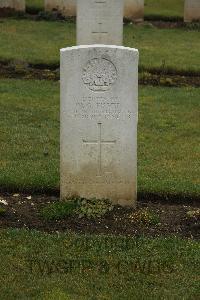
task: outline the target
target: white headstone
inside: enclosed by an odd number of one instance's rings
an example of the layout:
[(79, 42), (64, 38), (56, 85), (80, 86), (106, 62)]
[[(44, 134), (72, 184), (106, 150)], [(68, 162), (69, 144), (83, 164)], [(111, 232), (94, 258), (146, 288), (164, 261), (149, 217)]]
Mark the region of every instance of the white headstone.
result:
[(12, 9), (18, 11), (25, 11), (25, 0), (0, 0), (0, 9), (4, 8), (8, 9)]
[(56, 10), (62, 14), (62, 15), (67, 16), (75, 16), (76, 14), (76, 0), (45, 0), (45, 10), (47, 11), (51, 11)]
[(103, 44), (116, 45), (123, 45), (123, 1), (121, 0), (77, 0), (77, 45)]
[(184, 16), (184, 20), (185, 22), (200, 21), (200, 0), (185, 0)]
[(128, 19), (134, 21), (139, 21), (137, 22), (143, 21), (144, 17), (144, 0), (125, 0), (124, 5), (124, 16)]
[(76, 195), (87, 198), (97, 197), (97, 199), (106, 198), (111, 199), (114, 203), (123, 205), (132, 206), (136, 203), (137, 169), (137, 132), (138, 110), (138, 50), (117, 46), (93, 45), (91, 46), (80, 46), (69, 48), (61, 49), (61, 198), (64, 199)]

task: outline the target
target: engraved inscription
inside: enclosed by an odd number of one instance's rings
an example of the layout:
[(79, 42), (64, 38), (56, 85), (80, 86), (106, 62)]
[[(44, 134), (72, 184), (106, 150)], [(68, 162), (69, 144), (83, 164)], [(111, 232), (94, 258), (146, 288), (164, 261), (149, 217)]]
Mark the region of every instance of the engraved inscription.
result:
[(100, 92), (107, 91), (114, 84), (117, 79), (117, 72), (116, 68), (112, 62), (106, 59), (102, 58), (94, 58), (88, 62), (86, 66), (83, 70), (83, 72), (82, 79), (84, 83), (90, 90)]
[[(106, 184), (106, 185), (113, 184), (117, 184), (124, 185), (131, 184), (133, 183), (128, 180), (121, 179), (109, 177), (110, 178), (108, 178), (104, 176), (97, 176), (93, 178), (90, 178), (89, 184), (91, 185)], [(67, 178), (66, 177), (65, 183), (68, 184), (77, 184), (84, 185), (88, 183), (86, 179), (82, 178), (84, 179), (77, 178), (73, 178), (73, 175), (72, 175)], [(108, 175), (110, 176), (110, 174), (106, 175), (108, 176)]]
[(89, 119), (96, 119), (97, 121), (105, 119), (114, 119), (118, 120), (119, 119), (130, 120), (136, 117), (136, 113), (132, 111), (123, 107), (118, 97), (93, 96), (83, 96), (82, 98), (78, 98), (74, 97), (74, 110), (72, 111), (72, 115), (74, 118)]

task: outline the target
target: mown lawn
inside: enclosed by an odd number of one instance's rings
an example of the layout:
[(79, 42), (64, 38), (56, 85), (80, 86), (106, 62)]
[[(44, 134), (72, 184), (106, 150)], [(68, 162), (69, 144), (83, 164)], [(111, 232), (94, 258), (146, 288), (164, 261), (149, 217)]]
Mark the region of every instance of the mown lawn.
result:
[[(7, 191), (23, 191), (28, 190), (32, 192), (37, 191), (42, 192), (59, 190), (59, 83), (47, 81), (1, 80), (0, 87), (0, 146), (0, 189)], [(140, 87), (139, 108), (139, 125), (138, 166), (139, 170), (138, 179), (138, 192), (146, 195), (153, 193), (160, 195), (178, 195), (184, 197), (197, 196), (200, 191), (198, 183), (199, 171), (199, 99), (200, 89), (189, 88)]]
[[(150, 16), (155, 17), (155, 16), (168, 17), (183, 17), (184, 4), (184, 0), (155, 0), (145, 0), (145, 8), (144, 13), (145, 11), (145, 16), (150, 17)], [(28, 11), (35, 11), (35, 12), (39, 11), (44, 10), (44, 0), (26, 0), (26, 4)]]
[(154, 17), (158, 17), (158, 16), (165, 19), (165, 18), (178, 17), (183, 18), (184, 10), (184, 0), (145, 0), (145, 8), (144, 10), (145, 16), (149, 17), (148, 18), (152, 17), (152, 20)]
[(34, 12), (36, 13), (41, 11), (44, 10), (44, 2), (46, 1), (42, 0), (27, 0), (25, 1), (26, 3), (26, 10), (29, 12)]
[(144, 237), (136, 238), (131, 238), (108, 236), (93, 236), (70, 234), (58, 234), (50, 235), (34, 231), (16, 230), (0, 230), (0, 259), (1, 263), (0, 274), (0, 293), (2, 299), (39, 299), (44, 300), (55, 299), (86, 300), (113, 299), (117, 300), (130, 299), (198, 299), (200, 286), (199, 281), (200, 248), (198, 242), (191, 240), (182, 240), (174, 237), (150, 239)]
[[(13, 60), (18, 60), (26, 63), (41, 64), (54, 64), (59, 65), (59, 50), (64, 47), (71, 46), (76, 44), (75, 35), (75, 24), (64, 22), (32, 21), (26, 20), (2, 19), (0, 26), (0, 61)], [(126, 25), (124, 28), (124, 45), (126, 46), (138, 48), (140, 52), (140, 65), (147, 69), (150, 68), (159, 68), (163, 66), (177, 70), (184, 71), (196, 71), (200, 72), (200, 67), (199, 52), (200, 46), (199, 31), (183, 29), (159, 29), (150, 25), (142, 25), (138, 26), (132, 25)]]

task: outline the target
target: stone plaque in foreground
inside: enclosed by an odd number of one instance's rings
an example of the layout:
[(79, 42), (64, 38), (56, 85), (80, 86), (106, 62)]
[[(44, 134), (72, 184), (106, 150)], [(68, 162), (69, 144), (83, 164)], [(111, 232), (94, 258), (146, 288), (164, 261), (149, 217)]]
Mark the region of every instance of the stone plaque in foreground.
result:
[(12, 9), (18, 11), (25, 11), (25, 0), (0, 0), (0, 9)]
[(118, 45), (123, 45), (123, 6), (124, 2), (121, 0), (77, 0), (77, 45), (101, 44)]
[(200, 21), (200, 0), (185, 0), (184, 15), (184, 20), (185, 22)]
[(109, 198), (115, 203), (133, 206), (136, 202), (137, 170), (137, 132), (138, 110), (138, 51), (135, 49), (116, 46), (95, 45), (91, 46), (80, 46), (69, 48), (61, 49), (61, 198), (64, 199), (76, 195), (88, 198)]

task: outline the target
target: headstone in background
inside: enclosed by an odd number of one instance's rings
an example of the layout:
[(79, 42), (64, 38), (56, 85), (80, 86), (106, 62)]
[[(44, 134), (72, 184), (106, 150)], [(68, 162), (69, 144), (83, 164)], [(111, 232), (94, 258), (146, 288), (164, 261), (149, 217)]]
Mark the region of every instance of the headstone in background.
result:
[(185, 0), (184, 15), (184, 22), (200, 21), (200, 0)]
[(17, 11), (25, 11), (25, 0), (0, 0), (0, 10), (3, 9), (9, 9)]
[(139, 22), (143, 21), (144, 17), (144, 0), (125, 0), (124, 3), (124, 17), (125, 17), (130, 20), (137, 22)]
[(80, 46), (63, 49), (61, 49), (61, 200), (76, 195), (87, 198), (107, 198), (112, 200), (116, 204), (134, 206), (136, 202), (137, 172), (137, 133), (138, 111), (138, 50), (119, 46), (93, 45), (89, 46)]
[[(51, 11), (55, 10), (59, 11), (62, 15), (67, 16), (76, 16), (76, 4), (77, 0), (45, 0), (45, 10), (47, 11)], [(125, 3), (124, 4), (124, 17), (130, 20), (135, 21), (139, 21), (143, 20), (144, 12), (144, 0), (120, 0)], [(86, 0), (82, 0), (83, 3)]]
[(101, 44), (118, 45), (123, 45), (123, 1), (121, 0), (77, 0), (77, 45)]
[(76, 16), (76, 0), (45, 0), (45, 10), (48, 11), (52, 11), (56, 10), (62, 14), (62, 15), (67, 17), (68, 16)]

